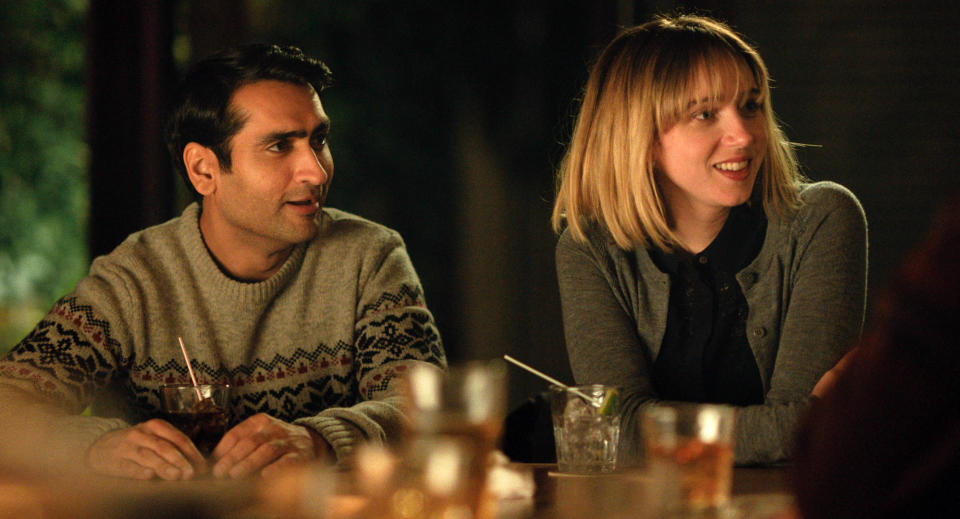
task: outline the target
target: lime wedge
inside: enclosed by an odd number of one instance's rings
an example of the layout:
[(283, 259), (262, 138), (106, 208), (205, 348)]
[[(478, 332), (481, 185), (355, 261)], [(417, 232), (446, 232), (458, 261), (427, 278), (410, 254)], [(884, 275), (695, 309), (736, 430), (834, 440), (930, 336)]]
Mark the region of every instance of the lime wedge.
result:
[(619, 396), (617, 389), (613, 388), (607, 388), (602, 398), (599, 411), (599, 414), (604, 415), (608, 415), (613, 414), (617, 411)]

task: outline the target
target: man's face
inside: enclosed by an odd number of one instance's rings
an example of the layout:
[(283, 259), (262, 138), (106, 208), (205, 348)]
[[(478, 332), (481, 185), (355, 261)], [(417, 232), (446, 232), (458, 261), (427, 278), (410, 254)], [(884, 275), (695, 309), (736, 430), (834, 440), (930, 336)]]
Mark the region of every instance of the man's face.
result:
[(205, 196), (203, 206), (204, 215), (217, 222), (213, 228), (220, 236), (208, 237), (240, 249), (252, 248), (270, 254), (312, 239), (318, 230), (318, 214), (326, 197), (333, 175), (333, 159), (326, 141), (329, 130), (329, 120), (316, 93), (311, 87), (267, 79), (243, 86), (234, 93), (231, 106), (247, 121), (231, 140), (231, 169), (221, 169), (215, 191)]

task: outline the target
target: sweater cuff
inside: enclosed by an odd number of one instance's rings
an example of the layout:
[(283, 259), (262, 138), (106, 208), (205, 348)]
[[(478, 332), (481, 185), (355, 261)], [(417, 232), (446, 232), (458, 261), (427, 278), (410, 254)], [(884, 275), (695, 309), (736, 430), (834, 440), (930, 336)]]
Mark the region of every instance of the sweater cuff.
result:
[(53, 422), (56, 428), (56, 437), (50, 453), (53, 459), (67, 462), (76, 467), (83, 467), (87, 465), (86, 458), (89, 448), (101, 437), (108, 432), (130, 426), (127, 422), (118, 418), (106, 418), (73, 415), (56, 418)]
[(367, 440), (362, 430), (349, 422), (340, 418), (328, 416), (313, 416), (295, 420), (294, 424), (310, 427), (323, 437), (331, 446), (336, 457), (337, 467), (342, 468), (348, 468), (353, 459), (357, 446)]

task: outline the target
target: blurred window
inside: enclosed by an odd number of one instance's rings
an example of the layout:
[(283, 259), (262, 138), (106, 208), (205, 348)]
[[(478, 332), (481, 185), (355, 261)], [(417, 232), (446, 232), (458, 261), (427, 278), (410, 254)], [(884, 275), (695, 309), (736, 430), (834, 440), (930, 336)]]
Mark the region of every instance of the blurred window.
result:
[(87, 0), (4, 0), (0, 5), (0, 37), (4, 55), (0, 62), (0, 354), (10, 349), (32, 328), (57, 298), (68, 292), (86, 271), (88, 262), (86, 246), (87, 182), (87, 150), (84, 140), (84, 16), (87, 10)]

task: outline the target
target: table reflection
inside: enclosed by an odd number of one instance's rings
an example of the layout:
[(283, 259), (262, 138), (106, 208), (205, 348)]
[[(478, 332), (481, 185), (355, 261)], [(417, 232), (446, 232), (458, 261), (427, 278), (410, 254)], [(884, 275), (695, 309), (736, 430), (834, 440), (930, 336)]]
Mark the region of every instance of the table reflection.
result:
[[(272, 480), (257, 478), (238, 481), (207, 479), (174, 482), (125, 480), (100, 476), (73, 474), (52, 475), (16, 470), (0, 470), (0, 518), (47, 519), (161, 519), (218, 518), (257, 519), (287, 518), (298, 519), (354, 519), (428, 517), (423, 511), (406, 516), (377, 506), (376, 496), (359, 484), (356, 471), (338, 472), (327, 466), (305, 466), (289, 470)], [(501, 485), (493, 481), (489, 505), (484, 514), (497, 519), (597, 519), (659, 517), (646, 474), (638, 471), (592, 476), (561, 475), (552, 464), (503, 463), (500, 468)], [(785, 468), (738, 468), (734, 470), (733, 499), (725, 517), (771, 519), (796, 519)], [(460, 515), (441, 515), (436, 519), (469, 519), (460, 508)]]

